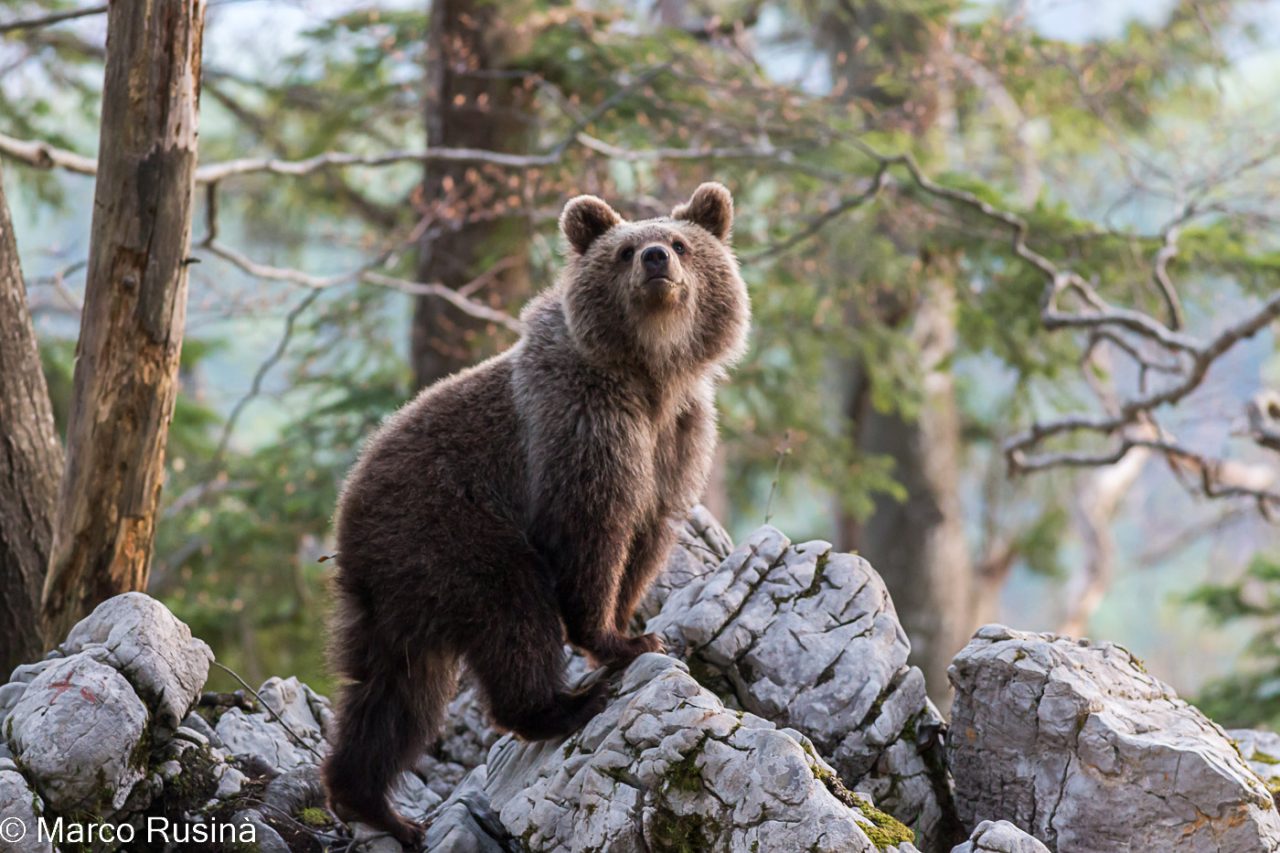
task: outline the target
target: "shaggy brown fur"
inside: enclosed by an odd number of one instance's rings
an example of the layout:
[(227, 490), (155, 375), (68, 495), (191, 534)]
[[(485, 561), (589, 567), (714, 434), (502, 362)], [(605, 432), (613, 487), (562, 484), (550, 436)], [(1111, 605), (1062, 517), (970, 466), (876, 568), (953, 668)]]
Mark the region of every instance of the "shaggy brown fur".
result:
[(389, 807), (387, 789), (436, 734), (455, 687), (458, 661), (465, 662), (478, 681), (496, 725), (529, 739), (555, 738), (574, 731), (603, 707), (605, 685), (576, 694), (565, 689), (565, 639), (600, 665), (618, 666), (662, 645), (654, 635), (627, 636), (631, 615), (673, 544), (668, 520), (694, 504), (705, 485), (715, 441), (714, 383), (743, 350), (749, 319), (747, 294), (729, 245), (733, 199), (720, 184), (704, 184), (668, 218), (626, 223), (602, 200), (585, 195), (568, 202), (560, 221), (571, 255), (560, 282), (534, 299), (522, 315), (527, 331), (515, 348), (424, 390), (374, 434), (347, 480), (337, 512), (338, 564), (332, 644), (334, 666), (349, 682), (339, 702), (337, 734), (324, 773), (331, 804), (341, 814), (390, 830), (402, 843), (417, 844), (422, 830)]

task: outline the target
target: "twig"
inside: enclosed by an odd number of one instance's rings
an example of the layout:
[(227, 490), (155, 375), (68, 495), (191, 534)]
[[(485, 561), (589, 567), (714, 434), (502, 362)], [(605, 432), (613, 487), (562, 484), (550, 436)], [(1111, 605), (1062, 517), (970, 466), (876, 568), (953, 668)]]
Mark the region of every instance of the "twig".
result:
[(226, 421), (218, 444), (209, 464), (209, 470), (216, 473), (226, 451), (236, 424), (245, 407), (260, 393), (263, 380), (272, 367), (281, 360), (293, 335), (296, 319), (320, 296), (321, 290), (312, 290), (286, 315), (284, 332), (273, 351), (259, 366), (253, 378), (249, 391), (237, 401)]
[(881, 163), (867, 188), (860, 193), (846, 197), (830, 209), (811, 220), (808, 225), (789, 237), (779, 242), (754, 251), (742, 253), (740, 257), (745, 262), (763, 260), (783, 253), (817, 235), (829, 224), (846, 213), (877, 199), (887, 183), (888, 173), (888, 166)]
[(780, 482), (780, 476), (784, 460), (790, 453), (790, 430), (786, 430), (783, 439), (776, 448), (776, 461), (775, 470), (766, 505), (764, 523), (769, 525), (772, 515), (772, 504)]
[(215, 660), (211, 662), (232, 677), (255, 697), (261, 705), (299, 745), (308, 750), (319, 761), (324, 761), (324, 756), (315, 747), (296, 733), (293, 729), (263, 698), (259, 692), (252, 687), (236, 672), (220, 662)]
[(361, 281), (393, 289), (412, 295), (429, 295), (439, 297), (470, 316), (500, 325), (518, 334), (523, 331), (524, 326), (517, 318), (468, 299), (458, 291), (441, 284), (413, 282), (368, 271), (359, 276)]
[(106, 13), (110, 7), (103, 5), (50, 14), (42, 17), (12, 21), (13, 22), (0, 23), (0, 34), (21, 30), (38, 28), (70, 20)]

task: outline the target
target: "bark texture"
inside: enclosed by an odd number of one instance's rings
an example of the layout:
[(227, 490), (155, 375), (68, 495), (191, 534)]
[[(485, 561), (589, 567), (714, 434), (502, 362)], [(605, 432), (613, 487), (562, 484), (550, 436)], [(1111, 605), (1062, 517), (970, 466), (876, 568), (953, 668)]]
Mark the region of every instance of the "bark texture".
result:
[(185, 316), (191, 203), (197, 147), (197, 120), (204, 0), (137, 0), (111, 4), (98, 166), (88, 272), (67, 438), (67, 463), (61, 485), (53, 551), (43, 593), (45, 636), (55, 639), (109, 596), (146, 587), (162, 480), (165, 444), (177, 389), (177, 375)]
[[(527, 149), (531, 131), (522, 77), (510, 75), (510, 61), (519, 50), (509, 23), (522, 17), (493, 0), (439, 0), (431, 5), (427, 74), (426, 123), (429, 144), (518, 153)], [(418, 279), (459, 289), (494, 271), (474, 298), (514, 309), (529, 291), (527, 226), (520, 217), (503, 214), (518, 207), (506, 201), (514, 189), (505, 170), (462, 163), (436, 163), (427, 165), (423, 197), (430, 223), (419, 243)], [(435, 296), (419, 296), (416, 301), (411, 336), (411, 358), (417, 387), (425, 387), (497, 350), (496, 329), (484, 321), (467, 316)]]
[(52, 536), (53, 518), (63, 459), (27, 301), (14, 232), (0, 178), (0, 673), (6, 674), (17, 664), (40, 657), (43, 647), (39, 631), (39, 604)]

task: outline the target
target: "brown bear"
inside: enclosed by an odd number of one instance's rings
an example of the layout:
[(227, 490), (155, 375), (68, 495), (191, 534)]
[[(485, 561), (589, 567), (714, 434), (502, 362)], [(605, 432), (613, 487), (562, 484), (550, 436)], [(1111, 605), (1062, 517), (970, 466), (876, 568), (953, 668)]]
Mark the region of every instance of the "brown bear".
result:
[(343, 487), (336, 518), (338, 550), (331, 652), (334, 669), (347, 680), (337, 710), (338, 729), (323, 771), (331, 805), (340, 816), (388, 829), (402, 844), (418, 844), (422, 828), (397, 814), (387, 802), (388, 788), (437, 733), (462, 661), (476, 677), (495, 725), (530, 740), (561, 737), (577, 729), (604, 706), (605, 684), (578, 693), (566, 689), (564, 644), (573, 644), (598, 665), (619, 666), (662, 645), (654, 635), (627, 636), (633, 611), (673, 545), (669, 520), (688, 510), (704, 488), (715, 444), (714, 388), (724, 369), (742, 355), (749, 323), (749, 301), (730, 244), (732, 196), (722, 184), (706, 183), (667, 217), (628, 223), (598, 197), (580, 196), (567, 203), (559, 223), (569, 246), (567, 267), (557, 284), (534, 298), (521, 315), (526, 332), (512, 349), (429, 387), (385, 422), (367, 444)]

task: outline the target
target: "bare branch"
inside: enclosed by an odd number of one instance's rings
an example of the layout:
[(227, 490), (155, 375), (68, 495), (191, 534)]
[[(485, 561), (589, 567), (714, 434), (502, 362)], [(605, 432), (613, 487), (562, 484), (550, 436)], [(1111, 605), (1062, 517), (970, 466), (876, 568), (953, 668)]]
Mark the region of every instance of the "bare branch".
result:
[(275, 348), (259, 366), (253, 377), (249, 391), (236, 402), (226, 421), (219, 441), (208, 465), (212, 478), (216, 478), (218, 469), (227, 450), (236, 425), (244, 409), (261, 391), (262, 384), (267, 374), (283, 357), (293, 335), (297, 319), (320, 295), (319, 289), (310, 292), (286, 314), (284, 331)]
[(441, 284), (416, 282), (392, 277), (369, 271), (360, 276), (361, 281), (393, 289), (412, 295), (432, 295), (443, 299), (471, 316), (500, 325), (518, 334), (523, 331), (523, 325), (517, 318), (468, 299), (458, 291)]
[(865, 190), (845, 198), (828, 210), (815, 217), (803, 228), (781, 241), (752, 252), (741, 253), (740, 257), (745, 262), (761, 260), (781, 254), (817, 235), (830, 223), (852, 210), (876, 200), (887, 183), (888, 175), (888, 167), (882, 164)]
[(105, 5), (90, 7), (51, 14), (40, 17), (0, 23), (0, 34), (21, 30), (34, 29), (70, 20), (106, 13), (109, 7)]
[(14, 159), (40, 169), (50, 169), (57, 168), (83, 175), (96, 175), (96, 160), (37, 141), (31, 142), (17, 139), (0, 133), (0, 153)]
[[(1176, 254), (1179, 228), (1198, 213), (1197, 198), (1185, 204), (1177, 217), (1165, 228), (1154, 266), (1154, 279), (1170, 312), (1169, 326), (1140, 311), (1108, 304), (1091, 284), (1070, 269), (1064, 269), (1028, 245), (1028, 224), (1019, 214), (994, 205), (965, 190), (940, 185), (927, 177), (909, 154), (882, 155), (858, 139), (853, 144), (883, 167), (903, 167), (914, 185), (927, 194), (966, 208), (1011, 231), (1013, 254), (1042, 275), (1046, 282), (1042, 299), (1041, 324), (1048, 330), (1070, 328), (1086, 330), (1092, 339), (1106, 337), (1139, 362), (1143, 370), (1154, 369), (1175, 379), (1163, 387), (1120, 402), (1111, 414), (1072, 414), (1035, 424), (1006, 442), (1003, 449), (1013, 472), (1023, 472), (1062, 467), (1098, 467), (1116, 464), (1137, 447), (1161, 453), (1174, 469), (1196, 474), (1194, 489), (1207, 497), (1244, 497), (1253, 500), (1267, 518), (1280, 506), (1280, 491), (1275, 491), (1276, 470), (1211, 458), (1184, 447), (1162, 432), (1155, 438), (1144, 436), (1156, 409), (1182, 401), (1202, 385), (1212, 365), (1237, 344), (1256, 335), (1280, 317), (1280, 292), (1274, 293), (1244, 317), (1205, 341), (1182, 332), (1182, 310), (1166, 268)], [(1079, 433), (1120, 437), (1118, 444), (1107, 450), (1035, 451), (1050, 437)], [(1120, 332), (1132, 333), (1182, 360), (1175, 364), (1143, 356), (1122, 338)], [(1058, 309), (1060, 295), (1071, 293), (1084, 302), (1079, 314)]]
[(748, 159), (767, 159), (788, 162), (792, 157), (791, 152), (765, 144), (758, 146), (720, 147), (692, 149), (678, 148), (626, 149), (601, 140), (580, 131), (575, 138), (576, 142), (583, 147), (614, 160), (629, 162)]
[[(358, 269), (329, 276), (315, 276), (296, 269), (277, 267), (258, 263), (239, 252), (215, 241), (206, 242), (200, 247), (256, 278), (285, 282), (318, 291), (349, 283), (360, 282), (388, 288), (412, 295), (429, 295), (444, 299), (459, 310), (475, 318), (497, 324), (517, 333), (523, 331), (523, 325), (513, 316), (470, 299), (462, 292), (437, 283), (421, 283), (393, 277), (375, 272), (374, 268), (384, 265), (386, 258), (380, 258)], [(468, 283), (465, 288), (474, 289), (471, 285), (480, 286), (494, 275), (494, 270), (489, 270), (475, 282)]]
[(378, 168), (404, 163), (453, 162), (484, 163), (516, 169), (540, 168), (556, 164), (561, 160), (561, 154), (518, 155), (480, 149), (435, 147), (415, 151), (403, 150), (386, 152), (373, 155), (361, 155), (344, 152), (329, 152), (301, 160), (287, 160), (271, 158), (248, 158), (202, 166), (196, 170), (197, 183), (210, 183), (245, 174), (262, 173), (291, 176), (304, 176), (324, 169), (356, 166)]
[(1181, 229), (1177, 225), (1169, 227), (1165, 232), (1164, 242), (1157, 254), (1154, 262), (1152, 277), (1165, 302), (1169, 315), (1168, 327), (1176, 332), (1185, 326), (1184, 310), (1168, 272), (1168, 265), (1176, 257), (1178, 250), (1177, 240)]
[[(524, 155), (472, 148), (430, 147), (419, 150), (397, 150), (367, 155), (333, 151), (300, 160), (269, 158), (246, 158), (201, 166), (196, 171), (196, 183), (211, 184), (233, 177), (261, 173), (298, 177), (329, 169), (353, 167), (381, 168), (404, 163), (454, 162), (489, 164), (512, 169), (542, 168), (558, 164), (564, 160), (568, 145), (562, 144), (554, 147), (547, 153)], [(578, 131), (571, 141), (587, 150), (624, 162), (723, 160), (728, 159), (774, 159), (785, 163), (792, 159), (791, 152), (768, 145), (733, 147), (631, 149), (617, 146)], [(94, 175), (97, 164), (93, 159), (40, 142), (30, 142), (0, 134), (0, 153), (36, 168), (44, 169), (59, 168), (79, 174)]]

